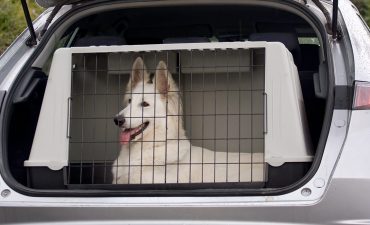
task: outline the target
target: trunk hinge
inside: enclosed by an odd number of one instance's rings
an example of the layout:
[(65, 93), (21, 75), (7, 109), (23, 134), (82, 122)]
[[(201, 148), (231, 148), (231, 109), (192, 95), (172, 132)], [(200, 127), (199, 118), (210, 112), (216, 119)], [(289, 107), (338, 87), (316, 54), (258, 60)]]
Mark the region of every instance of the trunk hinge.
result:
[(61, 9), (62, 5), (58, 5), (56, 6), (55, 6), (49, 17), (47, 19), (41, 31), (40, 30), (39, 39), (40, 41), (43, 35), (44, 35), (53, 19), (60, 9)]
[(65, 0), (56, 5), (47, 19), (41, 31), (40, 30), (39, 39), (40, 41), (43, 35), (44, 35), (52, 21), (56, 15), (62, 7), (63, 6), (69, 2), (71, 1), (69, 0)]
[(32, 20), (30, 16), (29, 10), (27, 5), (26, 0), (21, 0), (21, 2), (25, 17), (30, 34), (30, 38), (26, 40), (26, 45), (31, 47), (37, 44), (37, 40), (35, 31), (33, 25)]

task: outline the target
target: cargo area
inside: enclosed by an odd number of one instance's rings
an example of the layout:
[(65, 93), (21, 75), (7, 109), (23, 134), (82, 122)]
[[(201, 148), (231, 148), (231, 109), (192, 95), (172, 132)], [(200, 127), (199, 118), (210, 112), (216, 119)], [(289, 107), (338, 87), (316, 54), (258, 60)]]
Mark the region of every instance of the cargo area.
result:
[[(10, 120), (8, 144), (8, 161), (11, 174), (20, 183), (33, 189), (82, 190), (152, 190), (233, 189), (238, 188), (255, 189), (281, 188), (294, 184), (306, 175), (314, 159), (324, 118), (328, 80), (326, 65), (320, 38), (309, 23), (297, 15), (275, 8), (251, 6), (243, 8), (228, 6), (196, 7), (171, 7), (115, 10), (88, 16), (79, 20), (65, 30), (58, 43), (58, 49), (47, 57), (41, 57), (23, 80), (14, 99), (14, 109)], [(165, 104), (163, 109), (158, 109), (159, 102), (154, 103), (153, 115), (144, 115), (144, 107), (151, 107), (152, 102), (140, 101), (142, 111), (136, 114), (130, 110), (120, 125), (121, 113), (139, 95), (144, 99), (143, 93), (133, 92), (134, 72), (148, 74), (147, 80), (141, 77), (143, 87), (154, 87), (154, 99), (162, 99)], [(140, 132), (143, 136), (154, 126), (151, 139), (125, 140), (125, 126), (130, 127), (134, 119), (141, 119)], [(162, 71), (169, 88), (164, 95), (157, 86), (157, 78)], [(134, 155), (123, 156), (122, 148), (131, 154), (130, 147), (133, 143), (142, 145)], [(156, 137), (157, 124), (163, 124), (165, 132), (164, 138)], [(156, 155), (157, 141), (165, 145), (165, 151)], [(135, 62), (139, 57), (145, 64), (135, 71)], [(179, 103), (171, 108), (168, 104), (175, 100)], [(117, 160), (119, 154), (129, 161)], [(155, 114), (164, 109), (165, 116)], [(186, 157), (181, 155), (182, 151), (190, 152)], [(143, 163), (145, 156), (149, 157), (149, 163)], [(146, 142), (152, 143), (151, 147), (146, 146)]]

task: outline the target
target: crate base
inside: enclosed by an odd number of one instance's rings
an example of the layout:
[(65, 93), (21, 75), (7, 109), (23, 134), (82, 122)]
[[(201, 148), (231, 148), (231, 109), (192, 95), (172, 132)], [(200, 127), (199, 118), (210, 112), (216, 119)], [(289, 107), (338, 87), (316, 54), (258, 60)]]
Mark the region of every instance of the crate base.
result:
[[(206, 189), (227, 189), (244, 188), (248, 189), (269, 188), (279, 188), (288, 186), (300, 180), (309, 170), (311, 166), (311, 163), (286, 163), (279, 167), (268, 166), (267, 170), (268, 172), (266, 182), (239, 182), (217, 183), (183, 183), (179, 184), (175, 183), (167, 184), (111, 184), (112, 180), (112, 177), (110, 164), (104, 169), (103, 165), (96, 165), (93, 168), (92, 164), (84, 164), (82, 170), (76, 165), (71, 165), (70, 167), (66, 167), (58, 171), (53, 171), (46, 167), (34, 167), (28, 168), (28, 187), (36, 189), (53, 189), (88, 190), (172, 190), (183, 190)], [(94, 180), (92, 179), (91, 174), (95, 174)], [(100, 169), (93, 169), (94, 168), (102, 168)], [(83, 180), (79, 178), (84, 178)]]
[(290, 163), (286, 163), (279, 167), (268, 166), (268, 178), (266, 183), (266, 187), (271, 188), (277, 188), (286, 187), (298, 181), (304, 177), (308, 172), (311, 167), (312, 163), (310, 162), (303, 162), (297, 163), (294, 162)]
[(65, 189), (66, 169), (66, 168), (56, 171), (48, 169), (50, 168), (44, 167), (29, 167), (27, 171), (27, 186), (31, 188), (38, 189)]

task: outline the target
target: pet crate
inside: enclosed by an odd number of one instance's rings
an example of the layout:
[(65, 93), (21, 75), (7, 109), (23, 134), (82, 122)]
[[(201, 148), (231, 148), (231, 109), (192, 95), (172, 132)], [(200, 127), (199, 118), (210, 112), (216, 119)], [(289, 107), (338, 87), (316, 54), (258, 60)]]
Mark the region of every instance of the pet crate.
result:
[[(95, 188), (102, 184), (104, 188), (111, 188), (117, 184), (126, 184), (122, 188), (135, 184), (166, 184), (207, 183), (211, 185), (231, 183), (250, 184), (260, 184), (266, 182), (268, 177), (267, 165), (278, 167), (288, 162), (309, 162), (313, 159), (306, 120), (304, 105), (297, 70), (290, 53), (281, 43), (257, 42), (234, 42), (228, 43), (167, 44), (155, 45), (86, 47), (64, 48), (58, 49), (54, 55), (38, 123), (29, 159), (23, 165), (28, 168), (29, 186), (39, 188)], [(130, 162), (131, 157), (129, 149), (128, 162), (121, 164), (117, 159), (123, 147), (119, 139), (122, 129), (114, 124), (114, 117), (130, 103), (123, 100), (126, 96), (136, 94), (129, 86), (132, 80), (133, 63), (139, 56), (142, 60), (149, 77), (142, 85), (153, 85), (160, 60), (165, 63), (165, 74), (171, 74), (179, 103), (177, 113), (165, 116), (166, 133), (163, 142), (176, 142), (178, 147), (173, 152), (178, 159), (167, 163), (168, 158), (174, 157), (167, 148), (161, 164), (143, 165), (143, 160), (145, 156), (153, 157), (156, 153), (141, 147), (141, 161)], [(174, 124), (168, 120), (177, 115), (177, 126), (184, 129), (184, 136), (170, 139), (168, 132)], [(180, 148), (190, 152), (189, 160), (180, 160)], [(117, 173), (128, 173), (127, 182), (117, 182)], [(149, 171), (153, 178), (145, 181), (143, 175)], [(130, 175), (141, 177), (135, 181), (130, 179)], [(129, 115), (125, 120), (130, 120), (138, 115)], [(162, 98), (165, 103), (168, 113), (168, 99)], [(160, 178), (153, 177), (164, 171), (164, 175)], [(209, 156), (214, 153), (213, 157), (205, 156), (205, 150)], [(155, 87), (153, 95), (158, 94)], [(141, 115), (142, 120), (146, 117)]]

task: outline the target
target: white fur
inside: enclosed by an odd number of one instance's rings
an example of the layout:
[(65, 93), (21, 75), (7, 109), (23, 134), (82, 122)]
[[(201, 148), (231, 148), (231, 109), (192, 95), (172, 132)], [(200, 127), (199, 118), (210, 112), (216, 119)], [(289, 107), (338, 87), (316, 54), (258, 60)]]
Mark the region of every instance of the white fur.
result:
[[(149, 83), (149, 75), (140, 56), (134, 62), (130, 80), (127, 87), (127, 92), (124, 100), (127, 105), (120, 113), (127, 120), (122, 129), (138, 127), (145, 122), (149, 122), (148, 127), (139, 135), (127, 145), (122, 145), (118, 158), (114, 161), (112, 169), (113, 177), (113, 183), (123, 184), (162, 183), (194, 183), (217, 182), (246, 182), (257, 179), (262, 180), (264, 175), (259, 171), (263, 171), (263, 164), (253, 166), (253, 170), (258, 170), (257, 174), (251, 174), (251, 155), (247, 153), (237, 153), (215, 152), (207, 149), (191, 145), (185, 134), (182, 116), (182, 105), (179, 90), (164, 62), (159, 62), (153, 79), (153, 83)], [(253, 154), (253, 161), (262, 162), (262, 156)], [(149, 103), (148, 107), (140, 106), (143, 101)], [(127, 100), (131, 99), (130, 105)]]

